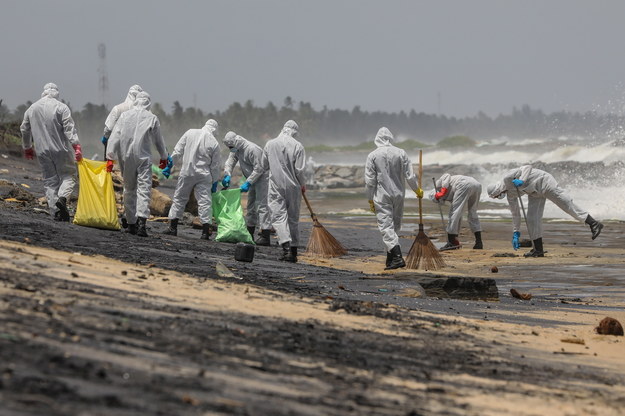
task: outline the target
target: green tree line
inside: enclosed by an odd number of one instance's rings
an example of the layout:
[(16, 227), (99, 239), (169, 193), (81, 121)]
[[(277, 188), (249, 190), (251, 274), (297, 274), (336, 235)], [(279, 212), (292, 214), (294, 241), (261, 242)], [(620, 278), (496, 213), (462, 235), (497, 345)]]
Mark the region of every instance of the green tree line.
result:
[[(584, 137), (612, 136), (625, 124), (623, 116), (590, 112), (582, 113), (561, 111), (548, 114), (524, 104), (521, 108), (513, 108), (510, 114), (501, 114), (495, 117), (491, 117), (481, 112), (472, 117), (457, 118), (415, 111), (401, 112), (363, 111), (358, 105), (351, 110), (321, 108), (317, 111), (308, 101), (296, 103), (288, 96), (280, 107), (270, 102), (263, 106), (256, 106), (252, 100), (242, 103), (235, 102), (223, 111), (208, 113), (193, 107), (183, 107), (177, 100), (167, 112), (160, 103), (154, 103), (152, 110), (160, 119), (163, 133), (170, 149), (188, 128), (201, 128), (209, 117), (216, 119), (220, 126), (220, 138), (230, 129), (258, 144), (276, 136), (286, 120), (293, 119), (299, 123), (301, 141), (306, 145), (328, 144), (334, 146), (361, 143), (372, 139), (381, 126), (387, 126), (398, 139), (432, 143), (449, 136), (463, 135), (478, 139), (485, 139), (504, 136), (511, 138), (542, 137), (565, 135), (576, 135)], [(98, 141), (101, 136), (105, 119), (110, 110), (103, 105), (88, 103), (80, 110), (71, 109), (81, 140), (86, 143)], [(11, 111), (0, 102), (0, 121), (20, 121), (31, 102), (20, 105)]]

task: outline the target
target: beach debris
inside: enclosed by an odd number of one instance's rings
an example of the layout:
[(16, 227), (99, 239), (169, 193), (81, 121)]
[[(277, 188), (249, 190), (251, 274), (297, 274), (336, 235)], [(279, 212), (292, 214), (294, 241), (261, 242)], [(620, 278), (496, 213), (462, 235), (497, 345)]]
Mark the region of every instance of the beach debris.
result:
[(521, 293), (516, 290), (516, 289), (513, 288), (509, 290), (512, 297), (523, 300), (530, 300), (532, 299), (532, 295), (529, 293)]
[(498, 273), (498, 271), (499, 271), (497, 266), (491, 266), (490, 271), (493, 273)]
[(521, 239), (520, 243), (520, 247), (531, 248), (532, 246), (532, 240), (528, 239)]
[(242, 278), (235, 275), (231, 270), (220, 261), (218, 261), (216, 265), (216, 271), (218, 275), (219, 276), (223, 278), (235, 278), (240, 280)]
[(572, 337), (566, 337), (568, 338), (563, 338), (559, 341), (566, 343), (570, 343), (574, 344), (585, 345), (585, 343), (584, 339), (580, 338)]
[(399, 296), (413, 298), (424, 298), (428, 297), (424, 289), (419, 285), (414, 287), (413, 287), (402, 290), (399, 294)]
[(518, 255), (511, 253), (496, 253), (491, 256), (493, 257), (518, 257)]
[(605, 318), (601, 320), (599, 324), (595, 329), (598, 334), (607, 335), (623, 336), (624, 332), (623, 328), (620, 322), (613, 318), (609, 317), (605, 317)]

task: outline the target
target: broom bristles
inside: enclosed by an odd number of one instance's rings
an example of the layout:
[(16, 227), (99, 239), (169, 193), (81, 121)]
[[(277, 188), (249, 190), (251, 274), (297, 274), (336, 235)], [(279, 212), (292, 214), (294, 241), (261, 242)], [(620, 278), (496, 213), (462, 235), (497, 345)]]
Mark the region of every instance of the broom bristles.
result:
[(406, 258), (406, 264), (408, 269), (417, 269), (422, 266), (423, 270), (436, 270), (445, 267), (445, 263), (440, 253), (433, 243), (430, 240), (422, 229), (420, 229), (414, 241)]
[(321, 225), (317, 219), (313, 219), (313, 226), (309, 240), (306, 249), (306, 253), (310, 255), (324, 257), (328, 258), (341, 256), (347, 254), (347, 251), (343, 245), (337, 240)]

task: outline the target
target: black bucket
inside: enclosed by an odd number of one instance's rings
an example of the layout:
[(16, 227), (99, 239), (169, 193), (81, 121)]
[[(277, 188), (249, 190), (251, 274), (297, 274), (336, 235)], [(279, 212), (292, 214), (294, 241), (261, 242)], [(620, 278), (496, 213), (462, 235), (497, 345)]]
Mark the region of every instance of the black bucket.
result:
[(254, 245), (241, 242), (236, 244), (235, 253), (235, 260), (239, 261), (248, 262), (252, 262), (254, 257), (255, 247)]

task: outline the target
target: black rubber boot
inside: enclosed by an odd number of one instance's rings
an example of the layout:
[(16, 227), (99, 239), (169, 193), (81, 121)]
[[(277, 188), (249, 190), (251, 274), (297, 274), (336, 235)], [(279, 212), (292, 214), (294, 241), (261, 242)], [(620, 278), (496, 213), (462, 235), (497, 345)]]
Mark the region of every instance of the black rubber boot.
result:
[(200, 239), (207, 240), (209, 240), (211, 235), (211, 224), (202, 224), (202, 233)]
[(130, 234), (132, 235), (136, 235), (137, 233), (137, 225), (135, 224), (127, 224), (127, 226), (125, 232)]
[(124, 217), (122, 217), (121, 220), (121, 224), (122, 228), (127, 229), (128, 227), (128, 223), (126, 218)]
[(136, 235), (142, 237), (146, 237), (148, 236), (146, 227), (146, 223), (147, 219), (143, 217), (138, 217), (137, 222), (137, 228)]
[(177, 228), (179, 220), (179, 219), (175, 218), (177, 219), (170, 219), (168, 229), (163, 233), (167, 235), (177, 236)]
[(385, 270), (390, 270), (400, 268), (402, 268), (406, 266), (405, 262), (402, 256), (401, 249), (402, 248), (398, 245), (397, 245), (392, 248), (390, 253), (392, 257), (391, 262), (389, 266), (385, 267)]
[(585, 221), (585, 223), (589, 225), (592, 233), (592, 240), (596, 239), (599, 235), (601, 233), (603, 226), (604, 228), (603, 224), (599, 222), (589, 215), (588, 215)]
[(483, 249), (483, 245), (481, 237), (481, 231), (479, 231), (474, 233), (475, 237), (475, 244), (473, 247), (473, 249)]
[(255, 240), (255, 244), (259, 246), (270, 246), (271, 240), (270, 241), (270, 236), (271, 230), (261, 230), (260, 236)]
[(528, 258), (531, 257), (544, 257), (544, 252), (542, 238), (538, 238), (540, 239), (533, 240), (534, 247), (527, 253), (523, 256)]
[(439, 249), (439, 251), (443, 251), (460, 249), (461, 245), (457, 238), (457, 235), (452, 234), (448, 234), (448, 241), (444, 246)]
[(67, 206), (67, 199), (64, 197), (59, 197), (55, 205), (59, 210), (58, 213), (58, 217), (55, 214), (55, 219), (59, 218), (58, 219), (58, 221), (67, 222), (69, 222), (70, 218), (70, 215)]
[(281, 261), (293, 262), (293, 258), (291, 250), (290, 242), (286, 242), (281, 245), (282, 247), (282, 254), (278, 259)]
[(385, 267), (389, 267), (391, 264), (393, 256), (391, 253), (392, 252), (387, 252), (386, 262), (385, 263)]
[(290, 249), (292, 259), (290, 261), (294, 263), (297, 263), (298, 249), (298, 247), (291, 246)]
[(257, 227), (253, 226), (247, 226), (247, 229), (249, 233), (252, 237), (253, 238), (254, 238), (255, 228)]

